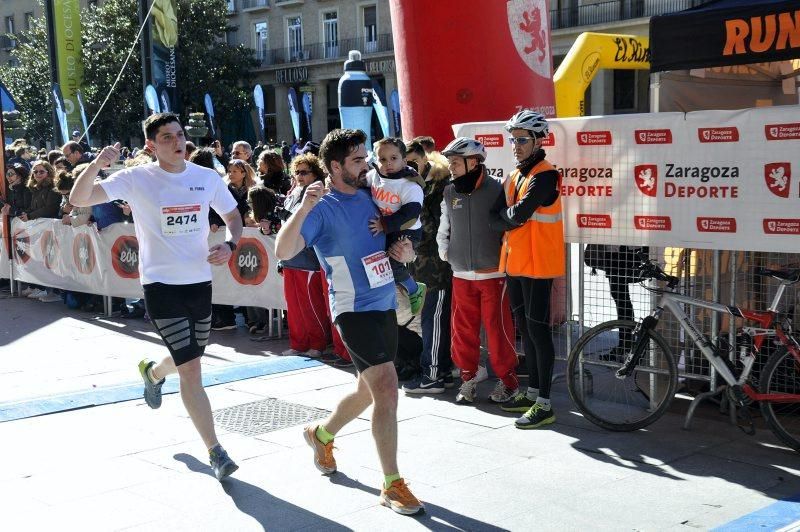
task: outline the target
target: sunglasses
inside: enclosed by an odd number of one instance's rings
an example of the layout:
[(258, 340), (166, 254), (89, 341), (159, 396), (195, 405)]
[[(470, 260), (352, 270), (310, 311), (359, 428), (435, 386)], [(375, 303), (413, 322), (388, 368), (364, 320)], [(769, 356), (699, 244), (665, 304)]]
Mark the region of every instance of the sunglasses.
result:
[(32, 173), (35, 175), (45, 175), (48, 173), (47, 170), (34, 170)]
[(535, 142), (536, 138), (526, 136), (520, 137), (509, 136), (507, 139), (510, 145), (515, 145), (513, 144), (522, 145), (526, 145), (530, 140)]
[(305, 176), (314, 173), (308, 170), (298, 170), (294, 172), (294, 175), (301, 176)]

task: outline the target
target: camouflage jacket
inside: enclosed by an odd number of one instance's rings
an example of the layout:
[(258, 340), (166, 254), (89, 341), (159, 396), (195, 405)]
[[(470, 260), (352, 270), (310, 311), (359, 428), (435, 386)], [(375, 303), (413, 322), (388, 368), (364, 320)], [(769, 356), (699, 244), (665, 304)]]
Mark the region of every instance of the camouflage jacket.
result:
[(417, 259), (411, 266), (410, 270), (415, 279), (426, 284), (429, 290), (441, 290), (451, 286), (452, 271), (449, 264), (440, 259), (436, 239), (441, 213), (441, 205), (444, 189), (450, 182), (446, 161), (441, 155), (434, 153), (429, 156), (430, 168), (424, 176), (426, 180), (424, 190), (424, 199), (420, 218), (422, 225), (422, 238), (416, 249)]

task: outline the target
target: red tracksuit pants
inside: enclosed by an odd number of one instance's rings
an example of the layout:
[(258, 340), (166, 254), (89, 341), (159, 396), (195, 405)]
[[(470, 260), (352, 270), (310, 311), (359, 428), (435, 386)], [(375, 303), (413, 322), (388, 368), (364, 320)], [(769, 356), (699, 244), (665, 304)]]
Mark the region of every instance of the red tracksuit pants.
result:
[(333, 351), (336, 355), (345, 360), (351, 361), (351, 357), (344, 344), (338, 331), (335, 326), (333, 326), (330, 314), (330, 308), (328, 304), (328, 291), (329, 289), (324, 270), (321, 270), (320, 275), (321, 275), (322, 291), (325, 302), (325, 308), (328, 321), (328, 327), (332, 334)]
[(452, 295), (451, 346), (453, 362), (460, 368), (463, 381), (472, 379), (477, 371), (480, 355), (480, 337), (481, 323), (485, 329), (488, 343), (489, 361), (494, 371), (509, 389), (518, 389), (518, 381), (515, 370), (518, 361), (515, 346), (515, 329), (510, 308), (510, 303), (504, 278), (498, 278), (482, 280), (465, 280), (453, 276), (452, 285)]
[(289, 268), (283, 268), (283, 281), (285, 298), (287, 303), (287, 317), (289, 332), (290, 348), (304, 352), (312, 349), (323, 351), (328, 344), (330, 335), (330, 326), (326, 312), (327, 302), (323, 296), (321, 276), (320, 271), (311, 271)]

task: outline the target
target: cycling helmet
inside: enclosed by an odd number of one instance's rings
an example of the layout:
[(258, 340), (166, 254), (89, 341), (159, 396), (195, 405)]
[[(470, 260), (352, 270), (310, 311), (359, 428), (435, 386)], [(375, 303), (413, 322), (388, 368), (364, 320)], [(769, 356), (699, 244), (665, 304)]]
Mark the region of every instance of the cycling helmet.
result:
[(446, 157), (450, 156), (471, 157), (477, 157), (482, 163), (486, 158), (486, 152), (482, 143), (476, 140), (465, 137), (458, 137), (449, 143), (441, 153)]
[(510, 132), (514, 129), (521, 129), (529, 131), (536, 137), (547, 137), (549, 133), (549, 127), (547, 121), (543, 115), (535, 111), (524, 109), (515, 114), (505, 125), (505, 129)]

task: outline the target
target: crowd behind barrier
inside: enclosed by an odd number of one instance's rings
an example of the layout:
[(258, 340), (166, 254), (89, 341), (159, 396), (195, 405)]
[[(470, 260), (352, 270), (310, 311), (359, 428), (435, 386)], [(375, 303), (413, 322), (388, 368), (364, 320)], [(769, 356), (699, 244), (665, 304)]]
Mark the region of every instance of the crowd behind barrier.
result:
[[(561, 353), (566, 353), (574, 337), (591, 325), (620, 316), (623, 311), (612, 284), (614, 274), (586, 266), (583, 245), (650, 247), (650, 257), (666, 264), (684, 279), (682, 287), (692, 294), (758, 307), (772, 288), (755, 284), (746, 271), (754, 265), (790, 266), (797, 264), (797, 256), (790, 252), (800, 249), (800, 220), (797, 216), (798, 179), (792, 177), (793, 156), (800, 141), (800, 124), (786, 122), (786, 108), (764, 108), (747, 110), (647, 115), (647, 126), (637, 115), (552, 120), (545, 150), (561, 174), (568, 273), (553, 285), (551, 325), (560, 328)], [(131, 224), (115, 223), (98, 231), (96, 226), (71, 227), (54, 218), (25, 221), (16, 218), (11, 223), (13, 258), (0, 249), (0, 278), (115, 297), (138, 298), (142, 293), (138, 278), (138, 247)], [(286, 310), (283, 285), (274, 254), (274, 236), (265, 235), (262, 227), (247, 227), (228, 266), (213, 268), (214, 303)], [(481, 140), (487, 151), (486, 167), (490, 174), (504, 180), (514, 168), (501, 122), (454, 125), (455, 134)], [(682, 370), (685, 375), (703, 379), (713, 378), (707, 367), (694, 365), (693, 349), (673, 326), (675, 344), (684, 344)], [(626, 297), (637, 319), (649, 311), (652, 300), (647, 292), (625, 279)], [(718, 337), (729, 336), (735, 324), (709, 316), (699, 316)], [(261, 158), (251, 151), (247, 156), (257, 164), (261, 180), (267, 182), (271, 151), (261, 148)], [(302, 146), (281, 146), (279, 160), (289, 160), (303, 151)], [(284, 194), (290, 181), (282, 167), (280, 179), (268, 179)], [(231, 156), (214, 146), (218, 161), (226, 168)], [(211, 234), (210, 245), (223, 241), (223, 232)]]

